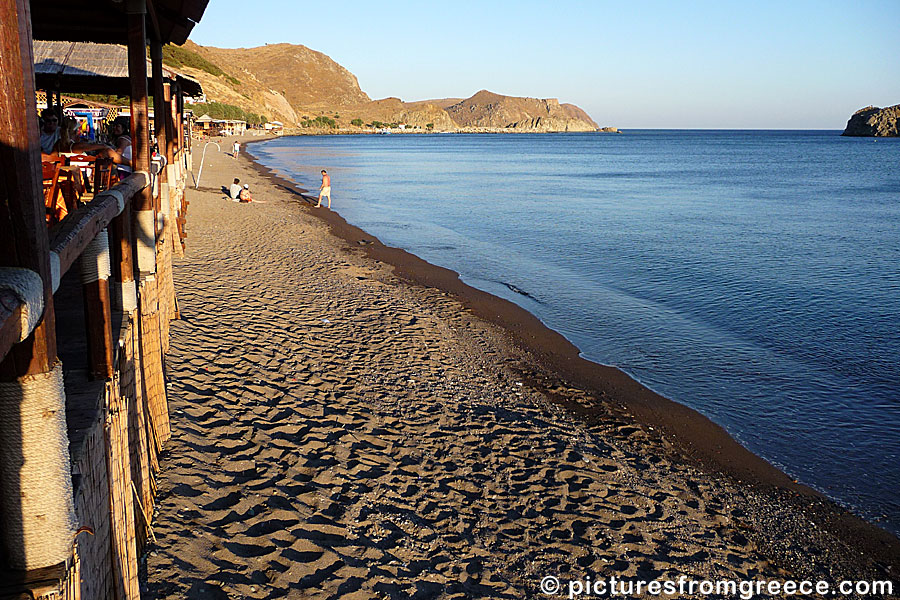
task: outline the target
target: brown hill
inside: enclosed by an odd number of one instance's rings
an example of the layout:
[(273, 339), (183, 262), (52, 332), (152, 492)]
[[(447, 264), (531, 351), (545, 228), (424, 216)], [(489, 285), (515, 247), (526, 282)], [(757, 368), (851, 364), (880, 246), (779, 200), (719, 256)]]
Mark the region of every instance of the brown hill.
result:
[(524, 129), (536, 131), (596, 131), (599, 127), (584, 111), (571, 104), (561, 105), (557, 99), (542, 99), (503, 96), (482, 89), (471, 97), (449, 107), (447, 111), (455, 122), (462, 127), (509, 129)]
[(328, 109), (371, 101), (369, 97), (360, 89), (357, 79), (354, 75), (326, 55), (303, 46), (281, 43), (252, 48), (228, 49), (196, 46), (196, 51), (239, 80), (242, 76), (254, 78), (269, 88), (283, 95), (293, 107), (319, 108)]
[(599, 127), (582, 109), (570, 104), (561, 104), (555, 99), (517, 98), (481, 91), (466, 99), (451, 98), (405, 102), (396, 97), (372, 101), (361, 89), (354, 75), (324, 54), (301, 45), (275, 44), (252, 48), (227, 49), (201, 46), (188, 41), (183, 48), (185, 65), (179, 67), (201, 81), (208, 101), (234, 104), (247, 111), (283, 120), (289, 127), (313, 122), (318, 115), (335, 120), (338, 128), (351, 128), (351, 120), (360, 119), (364, 124), (397, 123), (410, 127), (443, 131), (468, 130), (542, 131), (594, 131)]

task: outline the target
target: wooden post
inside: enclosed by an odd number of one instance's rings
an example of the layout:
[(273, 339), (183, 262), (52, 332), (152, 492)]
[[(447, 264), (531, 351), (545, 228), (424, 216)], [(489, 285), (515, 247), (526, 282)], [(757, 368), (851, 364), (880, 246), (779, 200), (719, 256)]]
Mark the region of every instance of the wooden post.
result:
[[(163, 78), (162, 43), (157, 39), (151, 39), (150, 46), (154, 102), (154, 131), (157, 141), (158, 150), (161, 155), (165, 155), (167, 138), (165, 122), (166, 118), (166, 107)], [(159, 184), (157, 188), (161, 196), (163, 186), (167, 181), (167, 172), (164, 167), (159, 174)], [(154, 199), (156, 212), (160, 212), (160, 195)]]
[(119, 284), (121, 292), (121, 309), (127, 315), (136, 309), (136, 297), (134, 273), (134, 242), (131, 219), (131, 203), (127, 202), (123, 211), (113, 220), (110, 235), (111, 261), (113, 279)]
[(161, 145), (161, 149), (164, 148), (167, 164), (171, 165), (174, 161), (175, 145), (175, 135), (174, 116), (172, 98), (172, 87), (170, 83), (164, 83), (163, 88), (164, 105), (165, 111), (161, 117), (164, 117), (165, 147)]
[[(146, 7), (143, 2), (129, 2), (127, 18), (128, 28), (128, 60), (131, 91), (132, 161), (132, 166), (135, 171), (150, 171), (150, 141), (147, 99), (148, 95), (147, 70), (147, 44), (145, 20)], [(156, 221), (152, 191), (148, 186), (135, 196), (133, 208), (134, 225), (137, 244), (137, 267), (141, 274), (155, 274)]]
[[(184, 115), (184, 110), (183, 91), (180, 85), (176, 85), (176, 92), (177, 109), (176, 120), (178, 139), (177, 147), (180, 152), (179, 155), (183, 162), (185, 154)], [(181, 164), (179, 167), (179, 172), (183, 174), (187, 165)]]
[[(6, 557), (7, 566), (19, 570), (37, 569), (66, 563), (71, 557), (75, 518), (71, 484), (71, 466), (68, 451), (62, 371), (57, 354), (51, 261), (43, 198), (39, 132), (36, 106), (30, 0), (0, 0), (0, 266), (24, 267), (38, 274), (43, 282), (43, 311), (41, 319), (30, 335), (0, 358), (0, 400), (3, 419), (0, 423), (0, 451), (4, 459), (0, 469), (0, 520), (10, 526), (0, 529), (0, 553)], [(34, 476), (34, 468), (40, 469), (40, 478)]]
[(81, 257), (82, 285), (88, 352), (88, 363), (90, 376), (96, 380), (104, 380), (112, 377), (114, 364), (111, 311), (111, 307), (108, 278), (109, 274), (109, 240), (107, 231), (103, 230), (98, 234), (98, 238), (88, 246), (88, 251)]
[(9, 381), (24, 375), (50, 372), (56, 362), (57, 356), (50, 258), (43, 199), (39, 136), (34, 84), (30, 5), (27, 0), (0, 0), (0, 82), (3, 88), (0, 97), (0, 233), (0, 265), (24, 267), (37, 272), (44, 282), (44, 317), (28, 339), (16, 346), (0, 364), (0, 379)]
[(89, 370), (92, 378), (98, 380), (104, 380), (112, 376), (114, 363), (113, 350), (111, 311), (111, 306), (108, 279), (100, 279), (94, 282), (83, 285), (83, 291), (89, 355)]

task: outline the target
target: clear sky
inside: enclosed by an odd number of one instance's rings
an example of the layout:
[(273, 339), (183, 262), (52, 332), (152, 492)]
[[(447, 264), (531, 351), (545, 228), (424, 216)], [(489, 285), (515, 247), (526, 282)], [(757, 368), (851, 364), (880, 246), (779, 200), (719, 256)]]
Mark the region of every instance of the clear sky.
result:
[(867, 105), (887, 106), (900, 103), (900, 0), (664, 1), (617, 0), (613, 1), (426, 2), (286, 1), (212, 0), (190, 39), (202, 45), (235, 48), (282, 42), (301, 44), (326, 54), (357, 76), (362, 90), (374, 99), (395, 95), (405, 100), (469, 96), (482, 88), (508, 95), (555, 98), (581, 106), (600, 124), (629, 128), (755, 128), (842, 129), (852, 112)]

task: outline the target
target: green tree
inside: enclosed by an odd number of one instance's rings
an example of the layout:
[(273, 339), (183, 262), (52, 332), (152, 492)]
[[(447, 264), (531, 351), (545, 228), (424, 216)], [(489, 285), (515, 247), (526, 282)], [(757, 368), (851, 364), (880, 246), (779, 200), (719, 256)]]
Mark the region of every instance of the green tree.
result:
[(354, 118), (356, 119), (351, 120), (351, 125), (358, 127), (361, 127), (363, 124), (363, 120), (359, 118)]
[(426, 129), (430, 131), (434, 129), (434, 123), (430, 123), (426, 124)]

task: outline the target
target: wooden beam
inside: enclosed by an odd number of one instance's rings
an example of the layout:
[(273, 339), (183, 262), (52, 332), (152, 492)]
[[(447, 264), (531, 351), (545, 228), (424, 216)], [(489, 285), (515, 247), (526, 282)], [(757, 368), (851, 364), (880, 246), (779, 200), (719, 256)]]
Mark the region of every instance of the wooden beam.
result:
[(37, 272), (44, 282), (44, 316), (28, 339), (14, 347), (0, 363), (0, 379), (11, 380), (24, 375), (50, 372), (57, 360), (57, 353), (48, 238), (46, 234), (37, 110), (35, 100), (30, 4), (29, 0), (0, 0), (0, 114), (0, 226), (0, 239), (5, 239), (0, 265), (24, 267)]
[(163, 37), (162, 38), (160, 25), (155, 6), (153, 0), (146, 0), (147, 16), (151, 26), (151, 39), (161, 45)]

